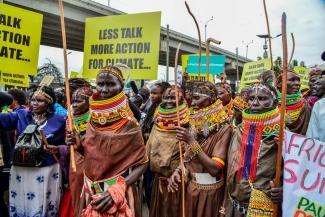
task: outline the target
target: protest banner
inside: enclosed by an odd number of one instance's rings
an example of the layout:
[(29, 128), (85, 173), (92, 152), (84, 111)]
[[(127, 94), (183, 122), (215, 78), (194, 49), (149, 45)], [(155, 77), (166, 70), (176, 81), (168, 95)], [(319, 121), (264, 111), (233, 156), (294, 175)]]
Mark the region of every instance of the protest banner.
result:
[[(210, 64), (209, 70), (209, 74), (216, 75), (225, 72), (225, 56), (223, 55), (212, 55), (214, 56), (210, 56), (209, 61), (210, 61), (209, 66)], [(187, 72), (191, 74), (197, 74), (198, 72), (198, 62), (199, 56), (195, 55), (191, 55), (188, 57), (187, 66)], [(206, 73), (206, 57), (205, 55), (201, 57), (200, 72), (202, 74)]]
[(107, 65), (114, 65), (118, 63), (123, 63), (130, 67), (130, 75), (131, 79), (143, 79), (152, 80), (157, 79), (160, 35), (160, 26), (161, 12), (153, 12), (151, 13), (146, 13), (119, 15), (90, 18), (86, 19), (84, 51), (83, 74), (82, 78), (95, 78), (100, 68), (101, 68)]
[(38, 59), (41, 35), (43, 15), (41, 14), (5, 4), (0, 4), (0, 70), (9, 73), (35, 75), (37, 74)]
[(24, 87), (29, 87), (29, 79), (27, 74), (22, 74), (24, 73), (19, 74), (9, 73), (0, 71), (0, 84), (4, 84), (13, 86)]
[[(194, 80), (207, 81), (206, 75), (204, 72), (203, 74), (201, 73), (200, 76), (200, 80), (198, 74), (196, 73), (197, 74), (193, 73), (190, 73), (192, 74), (188, 74), (187, 79), (190, 80)], [(187, 55), (183, 55), (181, 56), (182, 62), (182, 69), (183, 73), (187, 72), (187, 66), (188, 60), (191, 55), (192, 54), (185, 54)], [(211, 74), (209, 74), (209, 81), (213, 81), (213, 75)], [(198, 54), (193, 54), (196, 56), (198, 56)], [(201, 71), (202, 73), (202, 68), (201, 66)]]
[[(225, 72), (225, 67), (226, 57), (222, 55), (213, 55), (215, 56), (210, 56), (210, 67), (209, 73), (213, 75), (217, 75), (221, 73)], [(198, 73), (199, 57), (200, 56), (195, 55), (191, 55), (188, 57), (187, 64), (187, 72), (191, 74), (196, 74)], [(201, 57), (201, 66), (200, 73), (202, 74), (206, 73), (206, 57), (205, 55)]]
[(247, 63), (244, 64), (244, 66), (243, 71), (241, 79), (239, 91), (243, 88), (243, 87), (252, 85), (252, 84), (257, 82), (258, 80), (259, 75), (264, 71), (272, 69), (271, 68), (271, 62), (270, 58), (269, 58), (261, 60)]
[(290, 217), (325, 217), (325, 143), (311, 138), (307, 138), (298, 134), (285, 130), (282, 153), (284, 162), (283, 183), (284, 196), (283, 201), (283, 216)]
[(293, 71), (300, 75), (301, 88), (300, 89), (302, 90), (309, 89), (309, 84), (308, 86), (309, 80), (309, 72), (307, 67), (299, 66), (295, 66), (297, 67), (294, 67)]

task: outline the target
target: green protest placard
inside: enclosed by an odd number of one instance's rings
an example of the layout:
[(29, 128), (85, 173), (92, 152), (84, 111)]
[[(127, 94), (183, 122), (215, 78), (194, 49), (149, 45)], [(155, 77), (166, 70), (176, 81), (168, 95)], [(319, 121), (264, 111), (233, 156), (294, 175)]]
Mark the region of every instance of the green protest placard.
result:
[(14, 86), (25, 87), (29, 87), (29, 79), (27, 74), (22, 73), (18, 74), (13, 73), (1, 72), (0, 70), (0, 84), (4, 84)]
[(309, 75), (308, 68), (306, 67), (301, 66), (298, 66), (294, 67), (293, 71), (300, 75), (301, 88), (299, 89), (304, 90), (309, 88), (308, 82), (309, 84)]
[(271, 61), (269, 57), (268, 59), (258, 60), (260, 61), (251, 62), (244, 64), (243, 72), (242, 74), (239, 92), (243, 87), (252, 85), (252, 84), (257, 82), (258, 80), (259, 75), (263, 72), (271, 69)]
[(145, 80), (157, 79), (160, 35), (160, 26), (161, 12), (153, 12), (151, 13), (146, 13), (119, 15), (90, 18), (86, 19), (84, 51), (83, 78), (95, 78), (99, 70), (106, 65), (114, 65), (118, 63), (123, 63), (130, 67), (130, 75), (131, 79), (147, 79)]

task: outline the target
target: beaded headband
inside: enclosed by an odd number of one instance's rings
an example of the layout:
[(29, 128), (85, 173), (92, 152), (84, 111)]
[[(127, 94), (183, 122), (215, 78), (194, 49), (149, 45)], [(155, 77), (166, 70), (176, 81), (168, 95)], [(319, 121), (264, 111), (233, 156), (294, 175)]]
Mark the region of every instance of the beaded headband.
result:
[(259, 83), (255, 84), (254, 84), (252, 88), (252, 90), (253, 90), (257, 91), (258, 89), (263, 90), (269, 92), (272, 96), (273, 99), (277, 99), (277, 97), (275, 93), (267, 86), (263, 84)]
[(38, 90), (33, 94), (36, 95), (41, 95), (45, 97), (48, 102), (53, 103), (54, 101), (52, 97), (43, 91), (42, 90)]
[(118, 78), (122, 83), (124, 79), (123, 78), (122, 72), (117, 67), (111, 66), (107, 66), (103, 68), (98, 72), (98, 74), (103, 73), (109, 73), (116, 77), (117, 78)]

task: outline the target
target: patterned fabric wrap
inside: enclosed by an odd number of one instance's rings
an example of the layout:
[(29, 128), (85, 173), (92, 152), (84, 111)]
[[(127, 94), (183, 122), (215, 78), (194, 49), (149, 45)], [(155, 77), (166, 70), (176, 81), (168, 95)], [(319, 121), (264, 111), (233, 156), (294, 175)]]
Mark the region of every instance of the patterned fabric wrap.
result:
[(233, 106), (234, 108), (239, 110), (242, 111), (247, 108), (249, 107), (248, 101), (247, 103), (242, 97), (238, 96), (236, 96), (232, 102), (233, 102)]
[(129, 106), (127, 98), (123, 90), (122, 92), (111, 98), (103, 100), (94, 100), (93, 97), (90, 100), (90, 110), (91, 118), (90, 123), (96, 128), (100, 130), (116, 131), (120, 129), (128, 120), (133, 120), (133, 114)]
[(90, 113), (89, 111), (84, 114), (80, 115), (73, 115), (73, 121), (74, 127), (76, 130), (81, 136), (85, 134), (86, 132), (87, 127), (90, 119)]
[[(168, 130), (174, 129), (176, 128), (178, 124), (177, 115), (177, 110), (176, 108), (170, 109), (164, 109), (160, 104), (155, 115), (155, 124), (158, 128)], [(189, 123), (189, 113), (188, 108), (186, 103), (182, 103), (184, 104), (179, 105), (178, 114), (179, 112), (180, 121), (180, 125), (183, 126)]]
[(280, 126), (280, 115), (279, 108), (277, 107), (270, 111), (260, 114), (249, 114), (248, 109), (243, 111), (243, 135), (241, 140), (240, 151), (241, 155), (240, 160), (238, 166), (238, 180), (241, 180), (243, 178), (247, 180), (254, 181), (256, 177), (256, 172), (258, 160), (258, 155), (260, 147), (262, 141), (262, 137), (268, 137), (277, 134), (279, 130)]
[(270, 198), (262, 191), (253, 188), (252, 184), (250, 183), (252, 189), (250, 199), (248, 208), (247, 213), (247, 217), (269, 217), (273, 216), (273, 204)]
[(203, 134), (207, 135), (212, 132), (217, 128), (219, 127), (228, 120), (228, 116), (220, 100), (217, 100), (216, 102), (205, 108), (203, 108), (199, 110), (195, 110), (191, 109), (190, 111), (189, 122), (192, 130), (199, 133), (203, 133)]
[(96, 182), (91, 182), (85, 175), (85, 182), (84, 186), (86, 190), (92, 194), (92, 199), (97, 199), (100, 195), (98, 194), (107, 190), (110, 194), (115, 204), (105, 213), (99, 213), (92, 208), (91, 204), (88, 205), (87, 208), (82, 211), (82, 217), (132, 217), (134, 216), (132, 212), (127, 203), (125, 196), (126, 189), (126, 185), (122, 176), (117, 176), (109, 179), (103, 180)]
[[(296, 94), (287, 94), (286, 99), (286, 123), (290, 124), (296, 121), (298, 118), (304, 106), (304, 100), (301, 93), (300, 92)], [(280, 93), (278, 93), (279, 97), (279, 108), (281, 108), (281, 100), (282, 94)]]
[(50, 166), (40, 167), (22, 167), (12, 166), (10, 173), (11, 176), (10, 181), (9, 197), (10, 217), (18, 216), (16, 217), (38, 216), (42, 217), (53, 216), (58, 216), (61, 196), (62, 196), (62, 174), (59, 163)]

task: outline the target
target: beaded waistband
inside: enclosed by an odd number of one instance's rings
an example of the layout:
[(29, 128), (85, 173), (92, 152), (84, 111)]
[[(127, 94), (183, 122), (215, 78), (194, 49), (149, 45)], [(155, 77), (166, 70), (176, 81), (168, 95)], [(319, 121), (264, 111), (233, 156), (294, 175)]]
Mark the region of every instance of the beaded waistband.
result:
[(216, 180), (216, 177), (212, 177), (210, 174), (206, 173), (192, 173), (191, 175), (190, 184), (201, 190), (214, 190), (218, 189), (224, 185), (224, 179)]
[(124, 178), (126, 177), (128, 173), (126, 172), (121, 175), (117, 175), (117, 176), (97, 181), (93, 181), (84, 174), (84, 189), (89, 193), (92, 195), (105, 192), (108, 188), (108, 187), (113, 185), (116, 183), (120, 182), (124, 182)]

